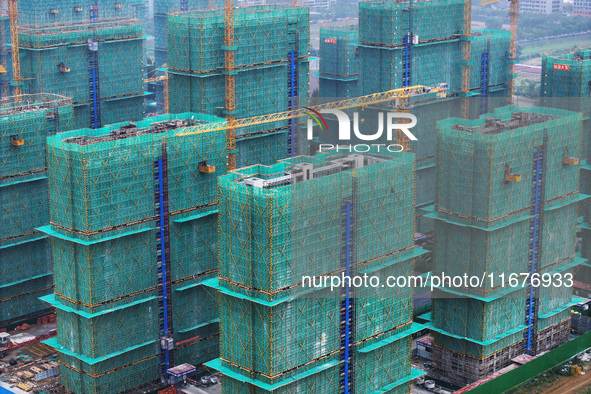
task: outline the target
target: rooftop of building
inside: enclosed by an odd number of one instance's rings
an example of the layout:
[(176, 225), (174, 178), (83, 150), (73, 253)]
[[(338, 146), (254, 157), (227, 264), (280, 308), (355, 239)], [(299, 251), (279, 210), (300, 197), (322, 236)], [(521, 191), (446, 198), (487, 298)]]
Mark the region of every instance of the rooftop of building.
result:
[(457, 123), (452, 126), (453, 129), (463, 131), (491, 135), (502, 133), (508, 131), (526, 127), (545, 122), (557, 118), (556, 116), (541, 114), (522, 112), (511, 113), (510, 119), (501, 119), (493, 117), (486, 117), (484, 120), (484, 124), (472, 125), (461, 125)]
[(26, 47), (42, 47), (77, 44), (87, 43), (91, 41), (101, 41), (117, 39), (138, 38), (143, 38), (141, 21), (136, 19), (116, 19), (118, 20), (102, 21), (96, 23), (82, 22), (58, 24), (47, 26), (25, 26), (19, 27), (19, 45)]
[(569, 118), (565, 121), (574, 121), (580, 119), (580, 114), (565, 110), (541, 107), (532, 107), (522, 108), (508, 106), (498, 108), (492, 113), (483, 115), (476, 119), (451, 118), (437, 122), (439, 130), (454, 130), (477, 134), (492, 136), (504, 133), (513, 130), (529, 127), (548, 122), (552, 122), (562, 118)]
[(214, 122), (224, 122), (225, 120), (214, 116), (192, 113), (185, 113), (174, 115), (161, 115), (147, 118), (138, 122), (128, 122), (110, 125), (104, 127), (99, 129), (81, 129), (63, 133), (51, 138), (59, 138), (62, 143), (83, 146), (143, 136), (151, 134), (161, 134), (173, 130)]
[(271, 166), (257, 165), (233, 171), (235, 177), (233, 181), (243, 185), (260, 188), (271, 189), (283, 186), (293, 185), (350, 170), (363, 168), (401, 157), (411, 157), (403, 153), (389, 154), (368, 152), (364, 153), (341, 153), (330, 151), (326, 153), (319, 153), (314, 156), (300, 156), (288, 159), (279, 160), (277, 164)]
[[(302, 10), (308, 10), (308, 8), (290, 5), (288, 4), (269, 4), (267, 5), (254, 5), (252, 6), (235, 8), (235, 17), (240, 17), (242, 15), (258, 14), (268, 12), (299, 9)], [(212, 10), (203, 10), (181, 11), (170, 14), (179, 17), (183, 17), (191, 19), (201, 20), (201, 19), (205, 20), (212, 17), (224, 17), (224, 9), (214, 9)]]
[(591, 46), (586, 48), (581, 48), (571, 53), (567, 54), (553, 54), (545, 55), (544, 57), (556, 59), (559, 59), (571, 61), (591, 61)]
[(72, 104), (71, 98), (53, 94), (40, 93), (38, 94), (28, 94), (3, 98), (0, 101), (0, 116), (9, 116), (11, 115), (27, 113), (56, 108)]

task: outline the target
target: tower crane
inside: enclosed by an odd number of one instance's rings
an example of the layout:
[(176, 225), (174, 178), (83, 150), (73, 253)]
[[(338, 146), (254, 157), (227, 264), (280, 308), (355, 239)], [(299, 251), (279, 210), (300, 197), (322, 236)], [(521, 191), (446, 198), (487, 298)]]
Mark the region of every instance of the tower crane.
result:
[(471, 24), (472, 2), (471, 0), (464, 0), (463, 22), (462, 41), (462, 80), (461, 91), (464, 97), (461, 98), (462, 114), (463, 118), (468, 119), (469, 113), (469, 99), (468, 97), (470, 93), (470, 72), (471, 50), (471, 44), (470, 40), (471, 32)]
[[(511, 104), (513, 102), (513, 98), (515, 91), (515, 74), (516, 52), (516, 45), (518, 21), (519, 4), (519, 0), (509, 0), (510, 5), (509, 9), (511, 38), (510, 41), (510, 67), (509, 86), (509, 99)], [(479, 6), (489, 5), (497, 2), (502, 0), (484, 0), (479, 3)]]
[(235, 120), (235, 114), (236, 110), (235, 99), (235, 55), (234, 18), (234, 0), (224, 0), (224, 55), (225, 92), (225, 112), (227, 123), (228, 166), (230, 170), (235, 169), (236, 163), (236, 157)]
[(22, 93), (21, 86), (21, 80), (19, 50), (18, 27), (17, 23), (18, 15), (18, 0), (5, 0), (8, 5), (8, 14), (10, 26), (11, 47), (13, 78), (15, 100), (18, 102)]
[[(291, 119), (307, 116), (311, 113), (318, 112), (322, 110), (340, 110), (350, 108), (363, 107), (380, 103), (389, 102), (393, 102), (396, 109), (403, 109), (408, 108), (410, 98), (415, 97), (420, 98), (421, 95), (437, 98), (442, 98), (446, 97), (448, 87), (448, 83), (440, 83), (435, 87), (431, 87), (420, 85), (386, 91), (324, 104), (277, 113), (256, 116), (248, 118), (234, 119), (232, 125), (233, 129), (250, 126)], [(229, 126), (220, 121), (193, 126), (187, 131), (176, 134), (178, 136), (184, 136), (207, 132), (229, 129)]]
[[(164, 71), (164, 75), (162, 76), (155, 77), (144, 79), (143, 83), (150, 83), (154, 82), (163, 81), (163, 87), (164, 103), (165, 113), (169, 113), (169, 100), (168, 91), (169, 87), (168, 82), (168, 72)], [(166, 68), (166, 64), (164, 64), (162, 68)]]

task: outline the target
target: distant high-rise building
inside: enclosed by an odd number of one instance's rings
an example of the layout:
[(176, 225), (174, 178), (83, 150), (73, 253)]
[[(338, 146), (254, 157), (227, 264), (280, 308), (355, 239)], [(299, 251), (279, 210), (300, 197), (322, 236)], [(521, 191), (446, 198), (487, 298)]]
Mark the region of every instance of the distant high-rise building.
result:
[(574, 0), (573, 9), (573, 16), (582, 16), (591, 17), (591, 0)]
[(520, 0), (519, 5), (519, 12), (525, 12), (538, 13), (549, 14), (562, 12), (563, 6), (563, 0)]

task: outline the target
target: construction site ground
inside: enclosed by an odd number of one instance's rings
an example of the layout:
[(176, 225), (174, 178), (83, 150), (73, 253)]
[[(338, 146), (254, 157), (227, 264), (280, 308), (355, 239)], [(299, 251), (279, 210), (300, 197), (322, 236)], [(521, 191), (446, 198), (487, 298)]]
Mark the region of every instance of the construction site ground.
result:
[(566, 394), (586, 394), (591, 393), (591, 362), (585, 362), (581, 364), (586, 375), (574, 376), (566, 376), (559, 373), (556, 370), (550, 371), (540, 376), (523, 386), (513, 392), (513, 394), (533, 394), (537, 393)]
[[(0, 387), (7, 389), (11, 392), (19, 394), (28, 392), (27, 391), (19, 389), (18, 384), (23, 383), (32, 390), (49, 392), (59, 384), (59, 375), (38, 381), (34, 381), (34, 376), (38, 373), (54, 368), (58, 368), (57, 355), (53, 349), (39, 341), (36, 342), (7, 351), (6, 355), (0, 359)], [(12, 334), (25, 333), (37, 337), (43, 335), (56, 328), (55, 322), (46, 324), (31, 325), (28, 329), (9, 333)], [(16, 360), (17, 364), (13, 366), (10, 365), (10, 360)]]

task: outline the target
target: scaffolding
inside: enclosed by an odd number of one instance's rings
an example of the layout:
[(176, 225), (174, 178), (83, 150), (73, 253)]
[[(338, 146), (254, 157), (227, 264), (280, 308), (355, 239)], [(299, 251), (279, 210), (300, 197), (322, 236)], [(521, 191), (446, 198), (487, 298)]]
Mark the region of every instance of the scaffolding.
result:
[(320, 68), (319, 73), (320, 93), (320, 97), (327, 98), (348, 98), (357, 96), (358, 62), (359, 53), (358, 46), (358, 37), (359, 33), (357, 25), (348, 25), (344, 26), (333, 26), (320, 28)]
[(47, 186), (46, 137), (73, 129), (73, 113), (71, 101), (65, 97), (48, 94), (40, 94), (4, 98), (0, 100), (0, 137), (3, 142), (0, 145), (0, 221), (2, 225), (0, 229), (0, 325), (16, 322), (47, 309), (47, 306), (37, 300), (37, 296), (49, 293), (52, 288), (52, 276), (51, 255), (46, 238), (35, 229), (49, 222)]
[[(508, 365), (511, 358), (523, 353), (534, 354), (565, 343), (572, 302), (571, 288), (564, 286), (553, 287), (533, 286), (531, 279), (519, 276), (526, 272), (537, 275), (567, 273), (580, 262), (575, 253), (577, 204), (580, 198), (578, 187), (581, 129), (581, 115), (574, 112), (538, 107), (523, 108), (503, 107), (476, 120), (450, 119), (438, 122), (437, 163), (438, 173), (435, 212), (426, 215), (435, 219), (435, 242), (436, 271), (447, 275), (472, 276), (495, 275), (495, 282), (485, 281), (483, 285), (439, 290), (434, 298), (432, 326), (436, 333), (434, 358), (438, 372), (460, 384), (466, 384), (479, 379)], [(511, 272), (518, 275), (524, 286), (512, 286), (508, 283)], [(502, 280), (498, 273), (506, 273)]]
[(165, 369), (185, 361), (200, 364), (217, 356), (219, 339), (218, 326), (217, 294), (200, 283), (217, 274), (217, 174), (226, 172), (227, 149), (225, 131), (197, 133), (188, 137), (175, 137), (176, 133), (189, 132), (200, 124), (225, 121), (210, 115), (185, 113), (176, 115), (162, 115), (145, 119), (136, 123), (121, 123), (97, 129), (82, 129), (59, 134), (48, 139), (48, 178), (50, 198), (50, 225), (40, 229), (50, 237), (53, 253), (55, 292), (42, 298), (57, 310), (58, 337), (47, 342), (58, 350), (64, 384), (70, 391), (87, 393), (119, 392), (165, 376)]
[(304, 275), (317, 278), (330, 274), (339, 274), (406, 275), (412, 274), (412, 259), (422, 253), (414, 248), (414, 156), (409, 154), (380, 153), (373, 152), (360, 155), (332, 152), (281, 160), (273, 166), (256, 165), (233, 171), (220, 179), (219, 248), (219, 279), (210, 280), (206, 284), (220, 291), (221, 358), (206, 364), (223, 372), (223, 390), (243, 390), (257, 388), (264, 392), (291, 392), (297, 388), (327, 392), (370, 392), (384, 388), (405, 393), (416, 374), (410, 364), (410, 334), (421, 329), (412, 323), (412, 288), (344, 288), (333, 291), (329, 288), (310, 289), (302, 282)]
[[(308, 9), (287, 6), (269, 5), (235, 9), (234, 36), (235, 46), (230, 49), (234, 52), (235, 110), (230, 115), (225, 108), (225, 95), (224, 30), (224, 10), (194, 11), (176, 13), (168, 16), (168, 57), (167, 70), (169, 74), (171, 112), (191, 111), (221, 116), (233, 116), (237, 119), (300, 108), (308, 95), (308, 73), (309, 35), (309, 20)], [(237, 167), (259, 163), (272, 165), (276, 160), (293, 154), (294, 140), (293, 126), (287, 120), (236, 129), (236, 145)]]
[(140, 120), (143, 116), (144, 101), (142, 63), (143, 38), (141, 24), (136, 20), (121, 20), (40, 27), (21, 27), (19, 34), (21, 57), (21, 69), (26, 91), (41, 93), (53, 93), (71, 97), (74, 105), (76, 128), (98, 128), (105, 124)]

